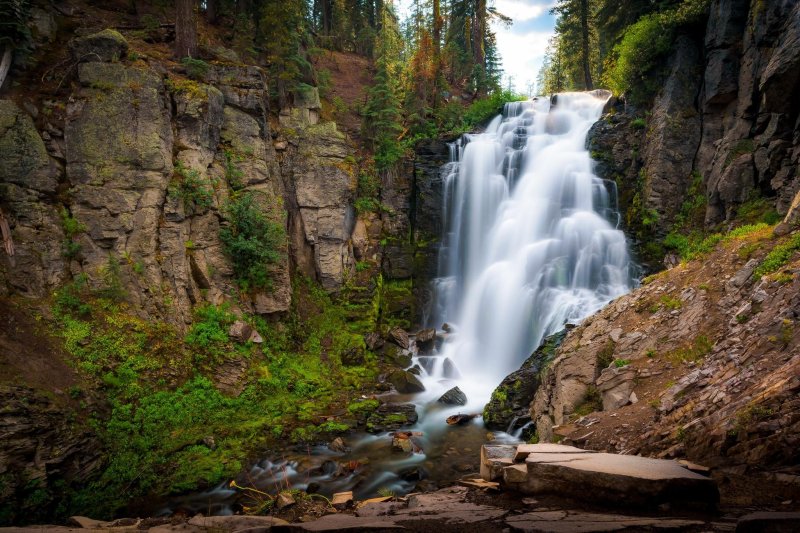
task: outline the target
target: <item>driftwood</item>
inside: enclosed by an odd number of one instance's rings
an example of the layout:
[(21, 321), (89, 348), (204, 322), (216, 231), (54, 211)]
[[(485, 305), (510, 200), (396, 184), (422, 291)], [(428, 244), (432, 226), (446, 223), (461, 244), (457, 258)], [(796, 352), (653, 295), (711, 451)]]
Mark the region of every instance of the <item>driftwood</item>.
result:
[(446, 421), (448, 425), (463, 425), (467, 423), (473, 419), (479, 416), (478, 414), (458, 414), (447, 417)]
[(8, 256), (13, 256), (15, 255), (14, 245), (8, 220), (1, 208), (0, 211), (0, 233), (2, 236), (4, 248)]
[(0, 88), (2, 88), (11, 66), (13, 56), (12, 49), (11, 45), (6, 45), (2, 57), (0, 60)]

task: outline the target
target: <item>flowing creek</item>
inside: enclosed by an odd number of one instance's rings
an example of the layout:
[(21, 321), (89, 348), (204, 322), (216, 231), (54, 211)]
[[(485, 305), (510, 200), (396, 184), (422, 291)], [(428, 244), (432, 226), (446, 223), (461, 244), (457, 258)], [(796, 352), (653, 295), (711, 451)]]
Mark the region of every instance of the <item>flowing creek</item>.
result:
[[(313, 489), (326, 496), (351, 489), (357, 499), (372, 497), (385, 490), (404, 495), (425, 479), (441, 484), (475, 471), (480, 447), (489, 437), (479, 417), (462, 426), (447, 426), (446, 417), (459, 413), (481, 413), (494, 388), (526, 359), (547, 336), (596, 312), (611, 300), (629, 291), (634, 283), (634, 269), (623, 232), (619, 230), (615, 184), (596, 178), (585, 142), (589, 128), (599, 118), (609, 93), (599, 90), (591, 93), (563, 93), (553, 97), (506, 104), (503, 114), (494, 119), (483, 134), (467, 134), (451, 145), (451, 162), (443, 167), (445, 229), (439, 259), (439, 276), (434, 282), (435, 300), (424, 321), (430, 327), (450, 326), (438, 353), (427, 356), (413, 354), (412, 367), (418, 365), (425, 391), (414, 396), (393, 394), (381, 399), (416, 404), (419, 421), (410, 431), (419, 432), (420, 453), (402, 454), (392, 452), (390, 434), (353, 434), (344, 440), (351, 451), (337, 454), (325, 446), (311, 447), (258, 462), (243, 477), (245, 483), (272, 493), (284, 488)], [(238, 493), (224, 484), (212, 490), (171, 499), (161, 513), (166, 515), (179, 509), (219, 514), (232, 513)], [(435, 400), (457, 384), (469, 399), (465, 406), (444, 406)], [(493, 432), (494, 442), (516, 442), (521, 428), (513, 426), (512, 433)]]

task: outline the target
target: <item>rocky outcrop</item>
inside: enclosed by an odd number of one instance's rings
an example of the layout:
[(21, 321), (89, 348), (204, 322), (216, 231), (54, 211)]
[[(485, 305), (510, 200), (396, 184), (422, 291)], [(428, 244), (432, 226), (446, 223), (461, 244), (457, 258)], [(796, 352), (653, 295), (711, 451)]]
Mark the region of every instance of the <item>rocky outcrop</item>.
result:
[(697, 43), (689, 37), (681, 35), (677, 38), (669, 65), (669, 73), (661, 91), (656, 98), (647, 122), (646, 144), (643, 152), (644, 165), (642, 171), (642, 201), (657, 212), (659, 221), (671, 221), (679, 211), (689, 185), (694, 159), (700, 139), (701, 117), (694, 104), (699, 89), (701, 68), (701, 52)]
[(292, 149), (282, 162), (282, 168), (291, 206), (290, 230), (296, 264), (308, 275), (319, 280), (325, 289), (334, 290), (340, 287), (355, 265), (355, 260), (350, 238), (355, 226), (355, 212), (352, 205), (355, 193), (354, 160), (344, 135), (337, 130), (334, 123), (313, 124), (309, 122), (296, 121), (296, 136), (289, 137)]
[(493, 392), (490, 400), (485, 407), (483, 413), (484, 424), (490, 429), (512, 432), (530, 421), (529, 407), (540, 384), (541, 371), (549, 364), (553, 357), (556, 349), (564, 339), (567, 331), (562, 331), (546, 338), (543, 343), (522, 365), (520, 369), (507, 376)]
[[(591, 449), (664, 457), (683, 457), (730, 473), (748, 474), (767, 483), (798, 483), (796, 450), (800, 432), (798, 404), (800, 352), (797, 260), (782, 269), (783, 276), (758, 279), (752, 273), (775, 242), (767, 230), (728, 240), (711, 255), (658, 275), (652, 282), (615, 301), (568, 334), (547, 371), (530, 409), (540, 440), (563, 439)], [(745, 253), (755, 248), (760, 249), (749, 261)]]

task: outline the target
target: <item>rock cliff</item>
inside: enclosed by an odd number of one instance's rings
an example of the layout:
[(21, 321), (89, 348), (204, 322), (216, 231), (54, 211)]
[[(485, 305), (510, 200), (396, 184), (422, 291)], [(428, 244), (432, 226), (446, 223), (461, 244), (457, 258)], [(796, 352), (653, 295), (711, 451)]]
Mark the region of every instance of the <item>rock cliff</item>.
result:
[[(800, 6), (794, 1), (762, 2), (743, 0), (713, 0), (705, 29), (679, 36), (665, 67), (664, 81), (645, 120), (632, 118), (643, 111), (618, 105), (615, 114), (606, 115), (593, 129), (588, 142), (597, 157), (606, 163), (598, 169), (603, 177), (616, 180), (622, 191), (630, 191), (631, 202), (622, 202), (623, 209), (636, 212), (629, 218), (651, 228), (642, 228), (663, 236), (676, 221), (696, 176), (702, 180), (701, 196), (706, 199), (705, 224), (712, 225), (739, 217), (743, 204), (763, 197), (782, 215), (786, 214), (800, 188), (800, 109), (793, 95), (800, 85)], [(618, 135), (608, 135), (623, 122), (630, 128)]]

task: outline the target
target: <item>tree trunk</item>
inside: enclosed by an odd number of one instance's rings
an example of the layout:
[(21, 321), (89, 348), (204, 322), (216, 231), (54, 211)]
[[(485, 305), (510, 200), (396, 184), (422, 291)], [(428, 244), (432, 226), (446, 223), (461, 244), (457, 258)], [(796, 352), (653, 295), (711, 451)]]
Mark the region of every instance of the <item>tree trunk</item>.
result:
[[(484, 38), (486, 34), (486, 21), (487, 9), (486, 0), (475, 0), (475, 21), (473, 29), (473, 58), (474, 64), (479, 70), (481, 74), (485, 73), (485, 57)], [(484, 79), (479, 80), (480, 86), (476, 87), (479, 94), (485, 94)]]
[(197, 36), (195, 16), (194, 12), (195, 0), (176, 0), (176, 22), (175, 55), (176, 58), (191, 57), (197, 56)]
[(442, 78), (441, 44), (442, 26), (442, 19), (440, 11), (440, 0), (433, 0), (433, 47), (434, 83), (433, 108), (437, 110), (440, 106), (440, 98), (441, 88), (444, 84)]
[(216, 24), (218, 16), (218, 0), (206, 0), (206, 19), (209, 24)]
[(585, 85), (586, 90), (593, 90), (593, 85), (590, 66), (589, 44), (589, 24), (588, 17), (589, 15), (588, 0), (580, 0), (580, 10), (582, 38), (582, 59), (584, 75)]

